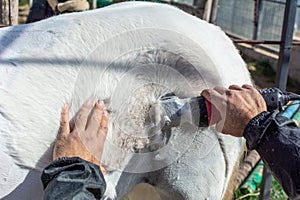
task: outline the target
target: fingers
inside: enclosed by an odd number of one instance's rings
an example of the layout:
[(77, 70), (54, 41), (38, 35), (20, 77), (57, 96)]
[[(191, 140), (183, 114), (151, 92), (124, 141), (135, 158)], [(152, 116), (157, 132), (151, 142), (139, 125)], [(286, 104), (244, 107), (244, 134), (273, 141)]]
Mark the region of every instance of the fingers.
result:
[(101, 165), (100, 166), (100, 169), (103, 175), (106, 175), (107, 173), (106, 169), (104, 169), (106, 168)]
[(100, 133), (104, 135), (105, 139), (106, 138), (108, 130), (108, 126), (109, 116), (108, 111), (104, 110), (101, 123), (100, 128)]
[(243, 87), (241, 88), (248, 89), (252, 89), (250, 90), (255, 89), (255, 88), (250, 85), (246, 84), (245, 84), (241, 86)]
[(234, 90), (242, 90), (242, 87), (241, 87), (237, 85), (233, 85), (229, 86), (229, 89)]
[(213, 88), (215, 89), (214, 90), (218, 92), (219, 94), (224, 95), (226, 93), (227, 89), (224, 87), (217, 86)]
[(211, 99), (210, 95), (211, 91), (211, 89), (204, 89), (201, 93), (200, 95), (202, 96), (210, 102), (211, 100), (209, 99)]
[(88, 117), (89, 112), (92, 106), (92, 100), (87, 100), (82, 106), (76, 115), (75, 120), (75, 124), (76, 128), (81, 134), (85, 131)]
[(216, 99), (222, 99), (225, 97), (222, 95), (214, 89), (206, 89), (202, 91), (201, 96), (202, 96), (210, 102), (213, 103), (212, 101)]
[(87, 131), (89, 132), (93, 132), (93, 129), (96, 134), (101, 124), (103, 112), (104, 110), (104, 102), (102, 101), (97, 101), (95, 105), (90, 118), (87, 127)]
[(221, 94), (217, 90), (223, 90), (219, 88), (218, 87), (216, 91), (215, 89), (215, 87), (214, 89), (210, 89), (204, 90), (202, 91), (201, 95), (210, 102), (220, 111), (222, 110), (223, 105), (226, 100), (226, 96)]
[(99, 156), (98, 157), (100, 161), (102, 156), (104, 145), (106, 138), (108, 130), (108, 124), (109, 116), (107, 111), (105, 109), (103, 112), (102, 119), (101, 123), (100, 128), (97, 134), (98, 137), (97, 141), (99, 142), (98, 145), (99, 143), (99, 148), (98, 152), (97, 152)]
[(59, 134), (58, 132), (59, 136), (65, 136), (69, 134), (70, 133), (69, 116), (69, 108), (68, 104), (65, 103), (63, 107), (62, 107), (60, 123)]

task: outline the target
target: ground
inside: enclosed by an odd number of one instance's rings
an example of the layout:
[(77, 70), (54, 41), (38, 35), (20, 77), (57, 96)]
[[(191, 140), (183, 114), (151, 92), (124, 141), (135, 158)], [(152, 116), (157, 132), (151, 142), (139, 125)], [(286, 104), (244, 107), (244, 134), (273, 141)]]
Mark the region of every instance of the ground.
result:
[[(272, 68), (269, 63), (265, 61), (249, 60), (248, 58), (244, 58), (247, 64), (249, 70), (256, 86), (260, 88), (262, 88), (275, 87), (276, 75), (276, 73)], [(286, 90), (290, 92), (298, 93), (299, 95), (300, 91), (300, 84), (296, 81), (289, 78), (288, 81), (287, 88)]]

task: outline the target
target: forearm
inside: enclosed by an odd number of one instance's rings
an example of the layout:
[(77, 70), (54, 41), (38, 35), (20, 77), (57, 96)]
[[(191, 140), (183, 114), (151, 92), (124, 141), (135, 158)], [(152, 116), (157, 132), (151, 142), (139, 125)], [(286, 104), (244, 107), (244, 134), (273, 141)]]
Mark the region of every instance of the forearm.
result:
[(250, 121), (245, 130), (244, 135), (247, 141), (247, 147), (250, 149), (256, 149), (260, 155), (265, 164), (270, 170), (274, 176), (282, 186), (289, 197), (294, 198), (300, 194), (300, 130), (292, 121), (275, 113), (263, 112)]
[(92, 163), (86, 161), (80, 158), (62, 158), (53, 162), (47, 167), (44, 170), (41, 177), (44, 187), (44, 199), (71, 199), (75, 198), (84, 199), (100, 199), (103, 195), (106, 188), (106, 184), (100, 168), (96, 165)]

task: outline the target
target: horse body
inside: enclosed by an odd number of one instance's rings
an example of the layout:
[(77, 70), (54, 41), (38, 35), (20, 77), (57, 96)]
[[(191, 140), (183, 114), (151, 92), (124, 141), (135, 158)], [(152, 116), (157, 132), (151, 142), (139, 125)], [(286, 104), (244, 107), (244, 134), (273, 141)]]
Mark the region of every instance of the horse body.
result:
[[(199, 129), (192, 127), (180, 127), (173, 130), (168, 142), (162, 147), (150, 152), (136, 153), (135, 149), (144, 149), (149, 142), (149, 128), (154, 121), (149, 120), (148, 108), (158, 103), (161, 96), (171, 91), (181, 98), (199, 95), (202, 89), (218, 85), (225, 86), (236, 84), (251, 83), (249, 74), (243, 61), (232, 43), (219, 28), (168, 5), (140, 2), (132, 2), (118, 4), (97, 10), (80, 13), (65, 14), (30, 24), (0, 29), (0, 135), (1, 139), (0, 148), (1, 152), (0, 197), (6, 199), (42, 199), (42, 188), (39, 178), (40, 172), (50, 161), (52, 144), (55, 139), (59, 124), (60, 109), (64, 102), (71, 103), (71, 117), (75, 114), (79, 107), (87, 98), (104, 99), (111, 114), (108, 137), (102, 162), (107, 166), (108, 173), (105, 177), (108, 183), (106, 199), (119, 198), (130, 190), (135, 184), (146, 181), (154, 185), (163, 199), (223, 199), (243, 146), (242, 139), (221, 135), (211, 128)], [(154, 115), (155, 121), (159, 121), (159, 116)], [(165, 139), (156, 131), (160, 138)]]

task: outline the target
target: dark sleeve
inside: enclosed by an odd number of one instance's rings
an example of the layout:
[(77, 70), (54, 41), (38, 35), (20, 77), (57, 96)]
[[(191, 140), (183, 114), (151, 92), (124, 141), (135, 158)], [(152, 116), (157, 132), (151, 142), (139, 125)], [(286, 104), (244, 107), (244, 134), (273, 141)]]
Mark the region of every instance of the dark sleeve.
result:
[(61, 158), (54, 161), (47, 167), (43, 171), (41, 178), (44, 188), (44, 199), (96, 199), (100, 199), (103, 195), (105, 191), (106, 187), (106, 183), (103, 176), (99, 166), (92, 163), (86, 161), (80, 158), (75, 157), (73, 158)]
[(248, 149), (256, 149), (260, 155), (264, 163), (270, 170), (272, 174), (281, 185), (288, 196), (293, 199), (300, 197), (300, 130), (293, 121), (280, 115), (276, 112), (264, 112), (253, 118), (245, 128), (244, 135)]
[(48, 0), (33, 0), (33, 4), (30, 9), (29, 15), (28, 15), (26, 23), (30, 23), (42, 20), (50, 17), (54, 15), (55, 14), (52, 10), (47, 1)]

